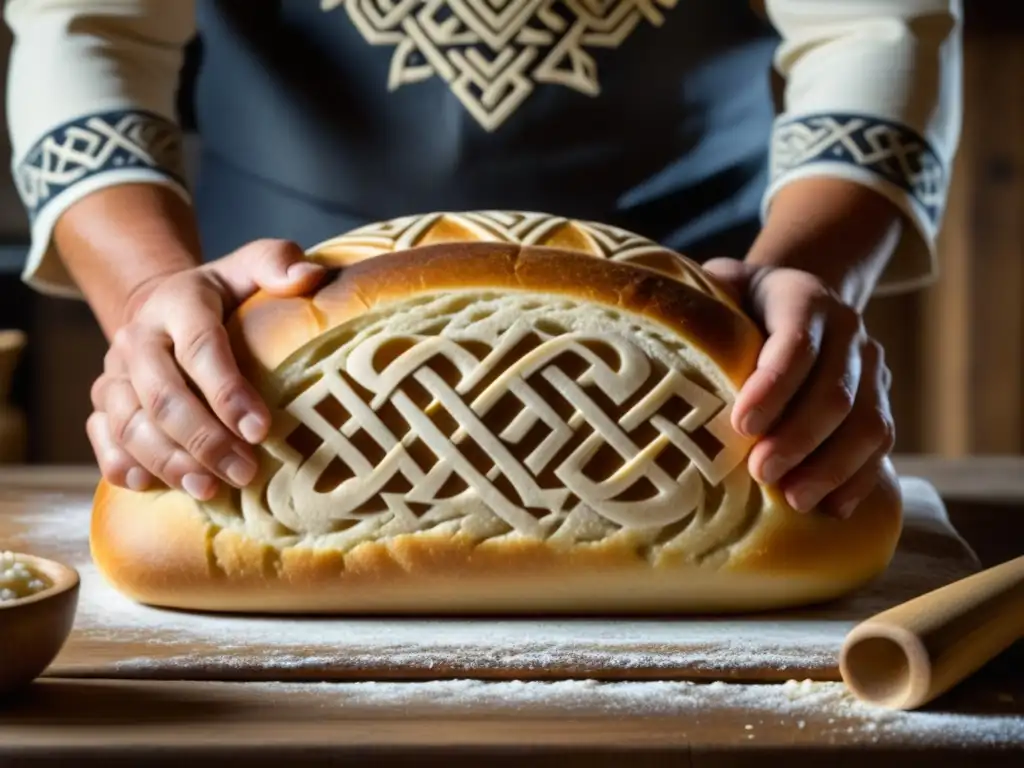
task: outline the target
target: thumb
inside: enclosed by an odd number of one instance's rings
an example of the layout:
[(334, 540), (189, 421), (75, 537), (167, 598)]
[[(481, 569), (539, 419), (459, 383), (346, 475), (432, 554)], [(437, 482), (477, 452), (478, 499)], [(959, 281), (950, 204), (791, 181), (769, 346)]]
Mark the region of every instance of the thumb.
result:
[(207, 269), (223, 282), (235, 303), (243, 301), (260, 289), (277, 296), (292, 296), (301, 294), (313, 288), (325, 276), (326, 270), (320, 265), (308, 260), (300, 247), (294, 242), (284, 240), (266, 239), (252, 242), (223, 258), (208, 264)]
[(737, 305), (743, 306), (750, 280), (755, 270), (749, 265), (737, 259), (722, 257), (708, 260), (701, 265), (703, 270), (709, 274)]

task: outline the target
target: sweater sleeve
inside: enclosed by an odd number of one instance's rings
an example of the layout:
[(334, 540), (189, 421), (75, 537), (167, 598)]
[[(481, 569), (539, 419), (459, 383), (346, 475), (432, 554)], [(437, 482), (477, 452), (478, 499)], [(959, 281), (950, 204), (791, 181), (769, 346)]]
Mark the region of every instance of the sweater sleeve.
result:
[(53, 227), (63, 211), (89, 193), (115, 184), (141, 182), (166, 185), (188, 199), (183, 170), (182, 138), (174, 106), (185, 47), (195, 33), (195, 12), (193, 0), (8, 0), (3, 14), (14, 38), (8, 73), (7, 108), (13, 176), (31, 226), (31, 245), (22, 278), (40, 292), (69, 296), (79, 295), (52, 242)]
[(910, 222), (877, 288), (880, 294), (914, 289), (930, 282), (936, 275), (936, 240), (945, 206), (953, 157), (959, 140), (961, 121), (961, 39), (962, 9), (960, 0), (766, 0), (765, 11), (782, 38), (774, 62), (785, 83), (783, 107), (774, 124), (771, 147), (770, 181), (763, 200), (762, 215), (766, 216), (776, 192), (792, 181), (811, 176), (841, 177), (877, 190), (899, 207)]

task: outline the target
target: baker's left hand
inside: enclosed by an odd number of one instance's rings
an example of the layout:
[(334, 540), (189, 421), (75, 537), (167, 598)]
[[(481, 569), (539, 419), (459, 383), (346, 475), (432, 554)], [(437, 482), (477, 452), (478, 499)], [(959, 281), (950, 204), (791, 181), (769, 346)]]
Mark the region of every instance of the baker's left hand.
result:
[(745, 309), (761, 326), (767, 337), (754, 371), (742, 387), (735, 402), (732, 423), (737, 432), (757, 438), (749, 457), (749, 471), (759, 481), (777, 486), (795, 509), (805, 512), (815, 508), (840, 517), (848, 517), (873, 490), (882, 471), (881, 465), (893, 448), (895, 435), (888, 394), (891, 378), (879, 343), (867, 335), (860, 313), (815, 275), (798, 269), (754, 266), (731, 259), (715, 259), (703, 265), (741, 301)]

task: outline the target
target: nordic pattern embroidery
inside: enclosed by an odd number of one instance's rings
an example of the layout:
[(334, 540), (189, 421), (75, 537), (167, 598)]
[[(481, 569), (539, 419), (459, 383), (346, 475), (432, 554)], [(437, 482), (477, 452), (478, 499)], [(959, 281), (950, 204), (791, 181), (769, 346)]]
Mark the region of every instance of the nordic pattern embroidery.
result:
[(179, 129), (175, 124), (157, 115), (140, 111), (115, 111), (86, 116), (65, 124), (40, 140), (16, 168), (14, 175), (19, 194), (31, 218), (35, 218), (48, 202), (63, 191), (84, 180), (102, 173), (122, 169), (149, 168), (159, 170), (183, 184), (181, 138)]
[(321, 8), (327, 12), (342, 5), (361, 34), (370, 44), (395, 46), (388, 81), (390, 91), (440, 75), (474, 118), (488, 131), (496, 130), (532, 94), (536, 84), (562, 85), (594, 97), (601, 92), (596, 63), (588, 48), (618, 49), (642, 21), (658, 27), (664, 23), (664, 11), (675, 7), (677, 0), (398, 0), (321, 0)]
[(849, 164), (869, 171), (898, 186), (912, 196), (926, 213), (933, 225), (937, 223), (943, 206), (945, 189), (945, 170), (936, 152), (923, 137), (904, 125), (859, 115), (842, 115), (831, 114), (798, 118), (778, 125), (773, 136), (771, 176), (774, 180), (802, 166), (824, 162)]

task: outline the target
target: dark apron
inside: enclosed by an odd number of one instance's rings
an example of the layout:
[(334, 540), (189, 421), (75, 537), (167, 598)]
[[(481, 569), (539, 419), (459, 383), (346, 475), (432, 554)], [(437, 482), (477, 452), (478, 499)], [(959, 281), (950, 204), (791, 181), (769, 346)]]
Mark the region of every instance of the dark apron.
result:
[[(389, 91), (388, 80), (397, 44), (370, 45), (343, 5), (325, 12), (317, 0), (199, 0), (199, 75), (190, 91), (202, 153), (196, 200), (206, 256), (217, 257), (261, 236), (287, 238), (306, 246), (364, 224), (401, 215), (442, 210), (504, 209), (531, 210), (600, 221), (630, 229), (701, 260), (718, 255), (741, 257), (757, 232), (759, 206), (767, 178), (767, 151), (774, 112), (768, 77), (775, 32), (741, 0), (682, 0), (665, 14), (660, 28), (642, 18), (617, 49), (576, 46), (594, 59), (600, 91), (595, 97), (563, 85), (533, 81), (532, 91), (502, 124), (489, 131), (458, 99), (448, 81), (436, 73)], [(465, 58), (473, 46), (490, 61), (504, 51), (522, 55), (523, 46), (507, 43), (489, 46), (477, 42), (475, 46), (431, 44), (431, 50)], [(405, 64), (423, 71), (430, 58), (407, 45)], [(403, 27), (375, 16), (376, 31), (397, 35)]]

